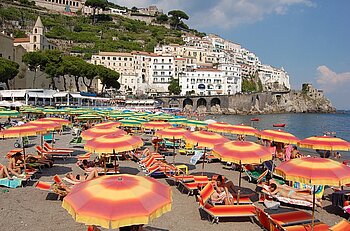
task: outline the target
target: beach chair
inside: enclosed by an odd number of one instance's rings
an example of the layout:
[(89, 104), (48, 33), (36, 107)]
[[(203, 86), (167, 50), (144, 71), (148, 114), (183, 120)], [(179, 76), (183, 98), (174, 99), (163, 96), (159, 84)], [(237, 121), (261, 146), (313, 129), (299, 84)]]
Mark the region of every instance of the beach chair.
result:
[(58, 196), (57, 199), (60, 200), (67, 195), (67, 192), (63, 190), (58, 189), (58, 187), (54, 186), (57, 184), (50, 182), (37, 181), (37, 182), (34, 186), (35, 188), (46, 191), (56, 194)]
[(350, 222), (347, 220), (344, 219), (335, 225), (331, 227), (330, 226), (330, 230), (335, 231), (350, 231)]
[(248, 176), (248, 181), (251, 182), (258, 183), (265, 179), (267, 174), (269, 173), (269, 170), (263, 171), (265, 172), (260, 172), (256, 170), (253, 166), (249, 165), (244, 165), (243, 168), (244, 173)]
[(45, 134), (43, 137), (43, 141), (46, 142), (53, 142), (54, 144), (55, 140), (53, 138), (53, 134), (51, 133), (47, 133), (49, 134)]
[(231, 218), (246, 217), (250, 218), (253, 223), (252, 219), (255, 215), (255, 206), (251, 204), (247, 205), (213, 205), (209, 203), (208, 203), (211, 195), (214, 191), (213, 185), (209, 182), (200, 192), (197, 196), (200, 208), (201, 209), (209, 215), (208, 219), (212, 218), (212, 223), (219, 223), (219, 219), (222, 218)]
[(69, 143), (70, 145), (74, 145), (78, 146), (79, 145), (83, 145), (85, 142), (82, 138), (81, 136), (77, 137), (74, 137)]
[(186, 182), (180, 181), (179, 187), (179, 189), (181, 185), (182, 187), (181, 193), (182, 192), (183, 194), (186, 189), (188, 196), (193, 195), (195, 191), (202, 188), (210, 182), (210, 178), (209, 180), (208, 176), (193, 176), (193, 182)]
[(60, 152), (69, 152), (73, 153), (75, 151), (74, 149), (62, 148), (54, 148), (49, 144), (45, 142), (43, 145), (45, 147), (43, 148), (47, 150), (45, 151)]
[(35, 147), (38, 154), (42, 156), (51, 156), (52, 158), (57, 157), (65, 159), (65, 158), (70, 157), (71, 157), (71, 152), (69, 151), (48, 151), (44, 150), (41, 146), (37, 146)]
[[(307, 184), (296, 182), (294, 182), (293, 185), (294, 188), (299, 189), (305, 189), (305, 193), (312, 194), (313, 186)], [(315, 196), (317, 198), (323, 198), (324, 193), (325, 189), (324, 185), (318, 185), (317, 187), (316, 185)]]
[(80, 155), (77, 156), (78, 161), (89, 160), (92, 154), (90, 152)]

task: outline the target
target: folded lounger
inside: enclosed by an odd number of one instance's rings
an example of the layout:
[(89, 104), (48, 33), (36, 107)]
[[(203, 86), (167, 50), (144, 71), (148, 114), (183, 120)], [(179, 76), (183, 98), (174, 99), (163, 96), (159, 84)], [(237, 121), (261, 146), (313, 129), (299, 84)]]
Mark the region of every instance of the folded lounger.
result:
[(36, 146), (36, 150), (40, 156), (41, 155), (44, 156), (59, 157), (63, 158), (70, 157), (72, 152), (68, 151), (46, 151), (40, 146)]
[(62, 148), (55, 148), (51, 146), (51, 145), (45, 142), (44, 144), (44, 148), (48, 151), (51, 151), (62, 152), (60, 151), (65, 152), (72, 152), (76, 151), (74, 149)]
[(255, 206), (251, 204), (239, 205), (212, 205), (208, 202), (212, 193), (214, 189), (211, 183), (208, 183), (201, 191), (197, 198), (201, 209), (213, 218), (212, 221), (214, 223), (218, 223), (220, 218), (224, 218), (245, 217), (249, 217), (253, 223), (252, 217), (256, 216), (255, 215)]

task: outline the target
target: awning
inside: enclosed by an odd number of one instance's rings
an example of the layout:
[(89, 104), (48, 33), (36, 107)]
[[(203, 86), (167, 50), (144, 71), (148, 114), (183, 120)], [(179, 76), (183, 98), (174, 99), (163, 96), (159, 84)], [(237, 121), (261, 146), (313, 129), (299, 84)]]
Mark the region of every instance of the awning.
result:
[(29, 98), (53, 98), (53, 94), (49, 93), (37, 92), (29, 92), (27, 93)]
[(54, 93), (53, 96), (55, 98), (63, 97), (67, 97), (68, 93), (69, 92), (56, 92), (58, 93)]
[(26, 90), (4, 90), (0, 91), (0, 93), (1, 97), (6, 98), (18, 97), (19, 98), (24, 98), (26, 93)]
[(83, 98), (83, 96), (82, 96), (78, 93), (70, 93), (71, 97), (74, 98)]

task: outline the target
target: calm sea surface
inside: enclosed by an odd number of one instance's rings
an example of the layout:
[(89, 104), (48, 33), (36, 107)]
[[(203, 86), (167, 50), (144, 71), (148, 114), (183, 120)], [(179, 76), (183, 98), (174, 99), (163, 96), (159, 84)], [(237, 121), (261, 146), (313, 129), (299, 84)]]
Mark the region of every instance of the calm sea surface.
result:
[[(348, 141), (350, 141), (350, 112), (348, 111), (332, 114), (285, 114), (263, 115), (250, 115), (244, 116), (234, 115), (230, 115), (208, 116), (208, 119), (212, 119), (218, 121), (222, 121), (227, 122), (233, 124), (238, 124), (242, 123), (247, 125), (251, 125), (260, 130), (269, 129), (277, 129), (273, 128), (273, 124), (285, 123), (286, 127), (282, 129), (293, 134), (299, 138), (299, 139), (303, 139), (312, 136), (318, 135), (322, 135), (326, 132), (335, 132), (335, 135)], [(258, 122), (251, 122), (250, 118), (258, 118), (261, 120)], [(350, 153), (344, 153), (345, 155), (350, 157)]]

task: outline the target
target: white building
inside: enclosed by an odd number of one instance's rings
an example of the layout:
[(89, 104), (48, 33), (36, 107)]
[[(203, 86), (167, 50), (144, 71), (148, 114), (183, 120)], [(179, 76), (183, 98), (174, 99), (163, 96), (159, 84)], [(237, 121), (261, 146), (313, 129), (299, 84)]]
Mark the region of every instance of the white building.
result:
[(283, 68), (279, 69), (273, 67), (269, 65), (260, 65), (258, 70), (258, 74), (263, 86), (264, 90), (270, 91), (273, 90), (289, 90), (290, 88), (289, 75), (285, 72)]
[(25, 38), (18, 38), (14, 39), (14, 46), (23, 46), (26, 51), (29, 52), (33, 52), (39, 50), (55, 49), (57, 47), (56, 46), (48, 41), (45, 35), (45, 29), (42, 23), (40, 16), (38, 16), (37, 20), (33, 28), (32, 33), (29, 34), (29, 37)]
[(35, 5), (38, 6), (46, 8), (50, 10), (61, 12), (74, 12), (74, 13), (82, 9), (84, 6), (86, 0), (33, 0), (35, 1)]
[(222, 95), (233, 94), (237, 93), (241, 91), (241, 79), (239, 75), (239, 66), (223, 65), (219, 67), (224, 70), (209, 68), (205, 68), (195, 69), (194, 71), (186, 72), (182, 73), (179, 77), (179, 83), (181, 87), (181, 95), (193, 94), (196, 95)]
[(175, 77), (175, 61), (174, 56), (161, 56), (153, 55), (155, 56), (151, 56), (150, 69), (150, 78), (148, 83), (150, 87), (148, 94), (153, 95), (168, 93), (168, 87), (171, 80), (171, 79)]

